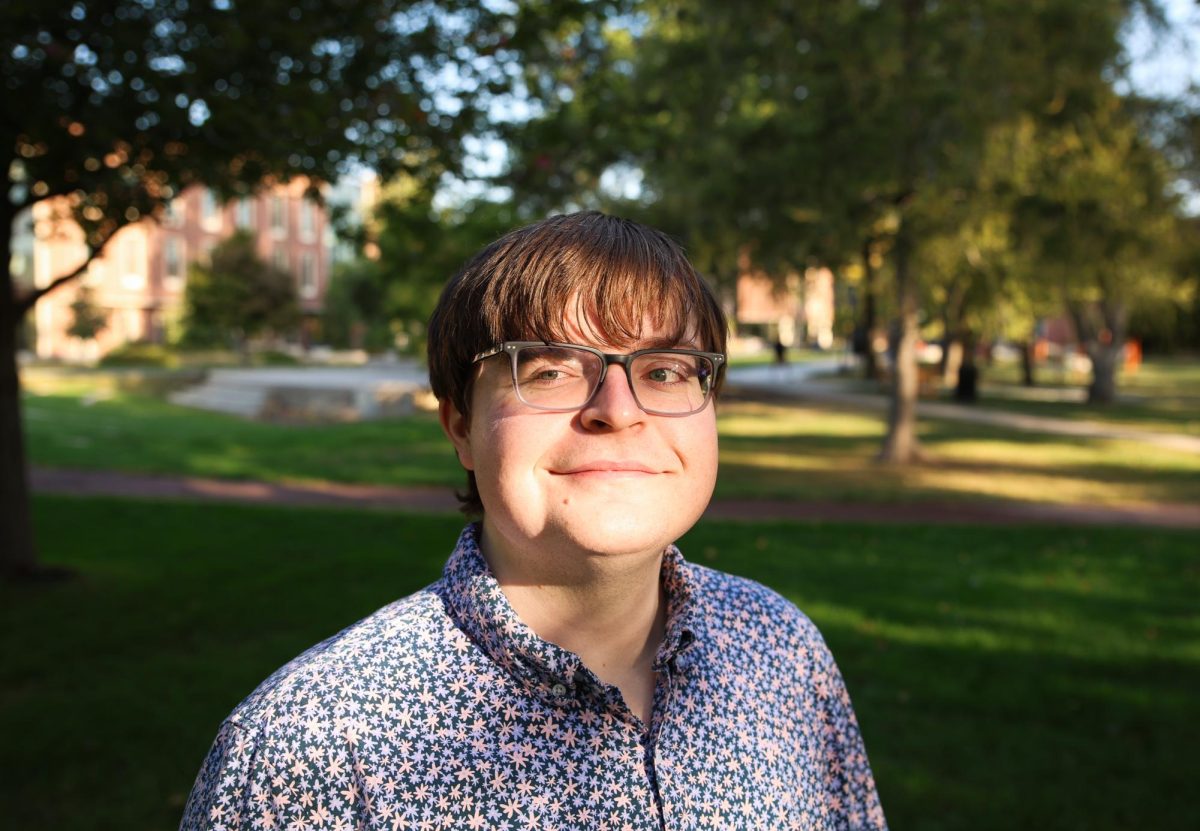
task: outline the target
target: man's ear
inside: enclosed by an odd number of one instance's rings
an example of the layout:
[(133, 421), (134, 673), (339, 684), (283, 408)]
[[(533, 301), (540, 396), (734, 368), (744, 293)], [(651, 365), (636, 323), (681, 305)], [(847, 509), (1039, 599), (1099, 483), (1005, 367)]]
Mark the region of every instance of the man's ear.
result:
[(469, 419), (463, 416), (449, 398), (445, 398), (439, 401), (439, 418), (442, 429), (454, 446), (461, 464), (465, 469), (470, 471), (474, 469), (469, 430)]

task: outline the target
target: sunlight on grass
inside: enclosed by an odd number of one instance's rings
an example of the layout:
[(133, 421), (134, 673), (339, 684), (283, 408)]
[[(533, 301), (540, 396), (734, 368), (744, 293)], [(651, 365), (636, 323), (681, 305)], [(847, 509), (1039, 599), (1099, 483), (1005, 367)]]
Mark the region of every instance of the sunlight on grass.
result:
[(736, 402), (723, 406), (719, 419), (722, 471), (717, 491), (723, 496), (758, 496), (838, 499), (852, 492), (855, 498), (874, 501), (913, 498), (974, 499), (980, 498), (1067, 504), (1105, 505), (1200, 501), (1200, 454), (1183, 453), (1136, 442), (1037, 435), (986, 427), (928, 420), (922, 424), (922, 442), (932, 458), (926, 463), (902, 467), (882, 466), (875, 461), (883, 431), (880, 416), (794, 406)]
[[(884, 431), (881, 415), (834, 408), (726, 401), (719, 406), (720, 458), (719, 497), (876, 501), (992, 499), (1098, 505), (1200, 502), (1200, 456), (1133, 442), (1048, 436), (932, 420), (921, 423), (922, 441), (932, 457), (930, 463), (904, 467), (883, 467), (875, 461)], [(45, 466), (276, 481), (326, 480), (381, 485), (461, 486), (462, 472), (433, 415), (421, 413), (401, 420), (325, 425), (276, 425), (183, 408), (153, 398), (119, 393), (100, 399), (80, 395), (24, 396), (31, 461)]]

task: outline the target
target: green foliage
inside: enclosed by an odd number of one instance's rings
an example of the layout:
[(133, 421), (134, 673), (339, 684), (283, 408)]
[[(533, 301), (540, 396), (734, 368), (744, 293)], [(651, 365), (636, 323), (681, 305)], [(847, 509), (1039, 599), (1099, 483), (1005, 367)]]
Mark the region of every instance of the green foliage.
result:
[(573, 7), (539, 19), (519, 8), (452, 0), (413, 5), (390, 0), (315, 0), (301, 4), (285, 0), (261, 0), (251, 3), (48, 2), (13, 1), (0, 10), (1, 145), (17, 159), (9, 170), (9, 184), (20, 203), (57, 195), (70, 196), (72, 214), (84, 227), (88, 244), (97, 247), (125, 222), (154, 213), (185, 185), (198, 180), (226, 195), (252, 188), (268, 177), (332, 181), (353, 160), (377, 169), (386, 177), (403, 170), (431, 179), (457, 164), (460, 137), (476, 126), (481, 103), (508, 90), (511, 78), (503, 70), (537, 41), (538, 28), (592, 11)]
[(326, 329), (335, 345), (358, 346), (374, 351), (395, 346), (410, 352), (421, 351), (425, 341), (424, 327), (446, 282), (480, 249), (512, 228), (520, 220), (510, 205), (482, 199), (468, 201), (453, 208), (435, 209), (432, 191), (411, 180), (400, 180), (388, 186), (373, 218), (373, 242), (377, 255), (375, 259), (363, 259), (343, 267), (334, 275), (327, 307)]
[[(509, 177), (520, 198), (531, 204), (621, 204), (602, 184), (619, 172), (641, 176), (639, 201), (623, 207), (684, 236), (695, 261), (725, 287), (748, 262), (780, 277), (815, 261), (860, 276), (864, 249), (884, 257), (876, 271), (898, 291), (893, 311), (909, 332), (918, 318), (940, 319), (951, 338), (988, 331), (1028, 340), (1037, 317), (1061, 314), (1066, 291), (1048, 276), (1054, 261), (1075, 263), (1074, 285), (1120, 269), (1125, 294), (1145, 296), (1160, 285), (1164, 229), (1176, 208), (1162, 193), (1186, 154), (1174, 146), (1175, 169), (1168, 169), (1162, 145), (1181, 131), (1160, 128), (1168, 111), (1160, 102), (1121, 101), (1113, 88), (1123, 69), (1122, 29), (1135, 13), (1157, 24), (1163, 15), (1154, 0), (1062, 0), (1033, 4), (1001, 0), (796, 3), (767, 0), (732, 5), (714, 0), (644, 2), (637, 21), (613, 21), (603, 59), (584, 66), (565, 60), (542, 98), (543, 115), (515, 135), (516, 161)], [(1093, 245), (1032, 249), (1018, 241), (1015, 227), (1021, 198), (1058, 187), (1046, 178), (1024, 191), (1020, 171), (1032, 165), (1087, 190), (1102, 211), (1072, 214), (1094, 236)], [(1055, 218), (1045, 214), (1036, 222), (1051, 234)], [(1080, 193), (1044, 197), (1079, 201)]]
[(172, 368), (180, 366), (179, 357), (175, 352), (159, 344), (133, 342), (120, 345), (104, 355), (99, 363), (101, 367), (151, 367)]
[(349, 263), (340, 264), (334, 269), (326, 295), (322, 320), (322, 335), (325, 342), (337, 348), (361, 348), (373, 353), (393, 348), (395, 344), (395, 337), (391, 330), (384, 306), (385, 286), (385, 274), (380, 264), (370, 259), (362, 258)]
[(184, 300), (183, 343), (189, 346), (229, 345), (241, 348), (251, 339), (265, 334), (288, 335), (299, 321), (299, 312), (294, 281), (289, 273), (263, 261), (257, 256), (255, 237), (245, 231), (239, 231), (212, 249), (208, 263), (197, 262), (190, 267)]
[(106, 312), (95, 304), (93, 294), (89, 287), (81, 287), (77, 293), (76, 298), (71, 304), (72, 321), (67, 330), (67, 335), (84, 340), (94, 340), (108, 325)]

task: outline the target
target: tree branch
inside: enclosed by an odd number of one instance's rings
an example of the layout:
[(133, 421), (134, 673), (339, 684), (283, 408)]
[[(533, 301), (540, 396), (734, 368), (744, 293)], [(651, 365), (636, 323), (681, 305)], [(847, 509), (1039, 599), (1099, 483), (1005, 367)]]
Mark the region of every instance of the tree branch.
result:
[(40, 299), (62, 285), (76, 278), (88, 269), (91, 263), (103, 250), (114, 235), (115, 231), (103, 238), (97, 246), (87, 246), (87, 255), (80, 265), (68, 273), (56, 277), (47, 285), (30, 291), (15, 299), (16, 314), (19, 319), (29, 312)]
[(27, 292), (16, 301), (17, 316), (21, 317), (28, 313), (41, 298), (61, 285), (77, 277), (86, 270), (95, 256), (95, 252), (89, 249), (89, 255), (83, 263), (72, 271), (56, 278), (46, 286)]

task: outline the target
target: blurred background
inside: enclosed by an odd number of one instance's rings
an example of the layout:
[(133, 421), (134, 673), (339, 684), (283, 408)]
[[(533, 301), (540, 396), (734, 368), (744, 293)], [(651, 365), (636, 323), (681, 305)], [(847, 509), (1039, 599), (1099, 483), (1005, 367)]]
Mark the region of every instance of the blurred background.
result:
[(689, 559), (759, 579), (793, 599), (827, 634), (855, 702), (892, 828), (1199, 828), (1196, 697), (1200, 673), (1200, 7), (1186, 0), (744, 0), (483, 0), (105, 0), (8, 0), (0, 11), (0, 144), (9, 154), (0, 291), (0, 735), (0, 812), (18, 828), (172, 828), (220, 719), (265, 676), (309, 645), (437, 578), (463, 518), (454, 514), (462, 473), (436, 422), (423, 361), (425, 324), (442, 285), (473, 252), (510, 229), (553, 213), (592, 208), (645, 221), (677, 237), (723, 302), (731, 324), (729, 366), (718, 410), (722, 473), (710, 514), (680, 544)]

